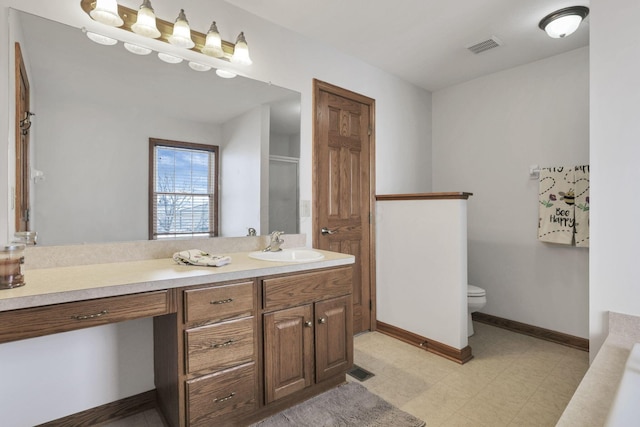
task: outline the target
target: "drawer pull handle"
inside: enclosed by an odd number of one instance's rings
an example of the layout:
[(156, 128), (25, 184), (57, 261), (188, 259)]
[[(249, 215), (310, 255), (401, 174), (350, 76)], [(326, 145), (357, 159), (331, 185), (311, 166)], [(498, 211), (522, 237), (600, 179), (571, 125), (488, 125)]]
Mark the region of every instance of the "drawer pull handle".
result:
[(327, 319), (323, 317), (322, 317), (318, 319), (318, 323), (323, 324), (325, 324), (327, 321)]
[(231, 394), (225, 397), (219, 398), (214, 399), (213, 402), (216, 403), (221, 403), (226, 401), (229, 400), (235, 396), (235, 392), (232, 392)]
[(234, 342), (233, 340), (229, 340), (225, 342), (220, 344), (215, 344), (211, 347), (214, 348), (220, 348), (228, 346), (233, 344)]
[(227, 299), (215, 301), (211, 301), (210, 304), (214, 304), (215, 305), (220, 304), (224, 304), (233, 302), (233, 298), (229, 298)]
[(305, 327), (311, 327), (312, 325), (312, 321), (305, 321), (304, 323)]
[(108, 310), (103, 310), (98, 313), (86, 315), (75, 315), (71, 316), (72, 319), (79, 320), (84, 320), (97, 318), (102, 316), (108, 314)]

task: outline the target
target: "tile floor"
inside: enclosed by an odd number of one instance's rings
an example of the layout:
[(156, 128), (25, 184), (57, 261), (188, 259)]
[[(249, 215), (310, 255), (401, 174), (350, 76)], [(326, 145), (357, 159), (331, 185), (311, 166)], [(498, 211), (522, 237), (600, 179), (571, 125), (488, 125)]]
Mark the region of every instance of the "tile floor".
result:
[(475, 335), (468, 339), (475, 358), (467, 363), (460, 365), (378, 333), (368, 333), (356, 337), (354, 359), (358, 365), (377, 375), (363, 383), (368, 389), (398, 407), (425, 421), (427, 426), (554, 426), (588, 368), (588, 353), (487, 325), (474, 322)]
[[(462, 366), (379, 333), (364, 333), (355, 338), (355, 363), (376, 375), (362, 383), (367, 388), (398, 407), (426, 421), (426, 426), (491, 426), (554, 426), (588, 368), (588, 353), (578, 350), (475, 322), (476, 334), (468, 340), (475, 358)], [(164, 427), (156, 411), (149, 411), (106, 425), (109, 427)]]

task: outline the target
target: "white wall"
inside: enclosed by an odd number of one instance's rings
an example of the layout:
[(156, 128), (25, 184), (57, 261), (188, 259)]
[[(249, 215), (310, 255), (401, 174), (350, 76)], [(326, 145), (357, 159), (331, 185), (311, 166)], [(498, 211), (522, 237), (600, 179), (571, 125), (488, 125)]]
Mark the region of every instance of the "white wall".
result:
[(637, 214), (640, 202), (634, 194), (640, 179), (640, 87), (640, 27), (637, 23), (637, 18), (640, 13), (640, 3), (636, 0), (591, 0), (591, 63), (591, 166), (592, 175), (591, 246), (590, 269), (590, 340), (593, 358), (606, 337), (608, 326), (608, 310), (633, 315), (640, 315), (640, 281), (638, 277), (638, 239), (640, 235), (640, 224)]
[[(379, 160), (376, 165), (376, 181), (378, 193), (423, 192), (431, 190), (431, 93), (403, 81), (398, 78), (326, 46), (312, 41), (275, 26), (259, 17), (249, 14), (222, 1), (189, 0), (182, 2), (193, 28), (205, 33), (210, 24), (211, 17), (215, 17), (224, 39), (233, 41), (241, 29), (246, 33), (254, 65), (239, 69), (240, 74), (301, 92), (301, 200), (312, 200), (311, 161), (312, 79), (317, 78), (376, 99), (376, 155)], [(26, 2), (18, 0), (0, 0), (0, 7), (12, 7), (74, 26), (102, 29), (99, 25), (91, 21), (76, 2), (60, 4), (41, 0)], [(174, 20), (175, 4), (169, 0), (155, 0), (153, 5), (157, 15), (166, 20)], [(8, 212), (9, 192), (5, 197), (0, 197), (0, 213)], [(311, 235), (311, 220), (302, 218), (301, 232)], [(0, 43), (0, 54), (5, 65), (9, 53), (7, 43)], [(139, 7), (137, 0), (121, 0), (121, 4), (134, 9)], [(6, 229), (0, 226), (0, 240), (6, 235)], [(3, 123), (0, 134), (4, 134), (4, 127), (8, 128), (8, 123)], [(0, 113), (4, 113), (8, 106), (1, 105)], [(0, 180), (0, 191), (7, 192)], [(0, 216), (0, 225), (8, 219), (4, 219)], [(211, 58), (212, 65), (220, 64)]]
[(27, 427), (36, 425), (128, 396), (134, 395), (153, 389), (153, 324), (150, 318), (58, 334), (54, 336), (31, 339), (0, 345), (0, 411), (2, 415), (2, 426)]
[[(214, 125), (186, 121), (129, 108), (125, 105), (115, 111), (107, 106), (96, 103), (90, 104), (82, 102), (70, 93), (62, 98), (58, 92), (39, 94), (38, 119), (33, 126), (47, 131), (40, 133), (37, 142), (35, 167), (44, 173), (46, 179), (33, 185), (38, 190), (34, 208), (39, 243), (49, 245), (106, 242), (148, 239), (148, 173), (149, 137), (215, 145), (220, 145), (220, 128)], [(64, 209), (68, 206), (78, 207), (75, 209)]]
[(380, 201), (376, 203), (376, 278), (377, 320), (460, 350), (468, 345), (467, 304), (467, 200), (412, 200)]
[(264, 124), (263, 115), (263, 109), (269, 107), (257, 107), (249, 112), (229, 121), (223, 125), (222, 138), (223, 144), (220, 155), (220, 198), (224, 200), (220, 210), (221, 236), (241, 236), (246, 235), (249, 227), (255, 228), (259, 235), (264, 234), (265, 230), (261, 230), (261, 175), (263, 171), (262, 164), (262, 144), (256, 143), (263, 139), (262, 129)]
[(530, 164), (545, 166), (589, 164), (589, 53), (587, 47), (477, 79), (435, 92), (433, 98), (433, 191), (468, 191), (474, 194), (469, 200), (469, 283), (486, 288), (488, 303), (482, 311), (489, 314), (585, 338), (589, 337), (588, 322), (588, 249), (542, 243), (537, 240), (538, 204), (538, 180), (529, 180), (528, 169)]
[[(376, 99), (376, 180), (379, 193), (431, 191), (431, 94), (358, 60), (274, 26), (263, 19), (242, 11), (222, 1), (184, 0), (180, 6), (185, 8), (192, 28), (205, 33), (213, 18), (217, 21), (224, 39), (233, 41), (242, 29), (246, 34), (254, 64), (241, 74), (301, 92), (301, 167), (300, 196), (302, 200), (312, 200), (312, 79), (317, 78)], [(16, 378), (0, 381), (0, 389), (30, 402), (30, 411), (37, 414), (40, 420), (48, 420), (143, 391), (152, 379), (141, 369), (133, 378), (139, 379), (138, 390), (120, 389), (116, 396), (78, 375), (74, 353), (61, 347), (64, 343), (59, 336), (36, 338), (42, 348), (53, 348), (65, 355), (57, 358), (55, 363), (47, 364), (45, 372), (33, 372), (27, 359), (16, 367)], [(7, 7), (13, 7), (80, 28), (84, 26), (95, 29), (100, 27), (91, 21), (76, 1), (54, 2), (46, 0), (0, 0), (0, 17), (7, 23)], [(0, 105), (0, 135), (8, 135), (0, 139), (0, 165), (11, 165), (7, 150), (14, 142), (11, 131), (13, 124), (13, 84), (6, 71), (0, 74), (0, 99), (9, 101)], [(0, 241), (7, 241), (10, 217), (9, 173), (0, 175)], [(45, 374), (48, 370), (68, 373), (71, 388), (88, 394), (91, 402), (77, 405), (72, 402), (73, 395), (59, 387), (59, 377)], [(83, 368), (113, 373), (118, 360), (115, 355), (109, 354), (100, 361), (86, 359)], [(10, 45), (8, 31), (3, 24), (0, 33), (0, 69), (9, 70)], [(152, 345), (147, 343), (148, 327), (131, 330), (140, 344), (131, 348), (131, 359), (136, 354), (149, 354)], [(153, 0), (153, 6), (158, 16), (166, 20), (174, 20), (176, 11), (175, 2), (170, 0)], [(35, 397), (31, 392), (32, 386), (58, 393), (62, 402), (53, 410), (44, 396)], [(0, 345), (1, 351), (19, 355), (33, 352), (27, 341)], [(5, 409), (3, 404), (3, 421), (13, 426), (25, 413), (17, 407)], [(301, 218), (301, 233), (311, 234), (311, 218)], [(99, 330), (86, 330), (90, 337), (76, 344), (102, 339)], [(139, 0), (120, 0), (121, 4), (134, 9), (140, 6)], [(114, 373), (121, 379), (126, 373)]]

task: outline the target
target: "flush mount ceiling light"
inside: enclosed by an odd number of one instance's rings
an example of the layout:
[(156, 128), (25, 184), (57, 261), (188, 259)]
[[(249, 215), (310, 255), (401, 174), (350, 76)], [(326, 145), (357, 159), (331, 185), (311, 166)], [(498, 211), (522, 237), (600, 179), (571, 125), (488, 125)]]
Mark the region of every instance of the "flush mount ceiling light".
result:
[(538, 27), (545, 31), (551, 38), (563, 38), (571, 34), (576, 31), (583, 20), (589, 13), (589, 8), (582, 6), (573, 6), (558, 10), (548, 15), (541, 20)]
[(156, 19), (154, 11), (149, 0), (144, 0), (138, 11), (136, 23), (131, 26), (132, 31), (143, 36), (151, 38), (158, 38), (161, 34), (156, 25)]

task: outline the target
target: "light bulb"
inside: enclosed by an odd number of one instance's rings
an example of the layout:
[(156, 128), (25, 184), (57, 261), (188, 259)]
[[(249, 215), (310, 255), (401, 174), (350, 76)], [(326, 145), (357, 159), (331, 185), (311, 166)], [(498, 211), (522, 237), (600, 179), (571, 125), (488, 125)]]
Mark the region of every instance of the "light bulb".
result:
[(90, 40), (94, 42), (102, 45), (109, 46), (117, 44), (118, 40), (99, 34), (91, 32), (84, 30), (86, 34), (86, 35)]
[(191, 61), (188, 64), (190, 68), (196, 71), (204, 72), (207, 71), (211, 70), (212, 67), (207, 65)]
[(125, 49), (126, 49), (130, 52), (139, 55), (147, 55), (151, 53), (153, 49), (151, 49), (137, 45), (125, 42), (124, 45)]
[(174, 24), (173, 29), (173, 34), (168, 38), (168, 42), (176, 46), (189, 49), (195, 46), (195, 44), (191, 38), (191, 33), (190, 28), (183, 9), (181, 9), (180, 13)]
[(162, 52), (158, 52), (158, 58), (167, 63), (174, 64), (180, 63), (184, 60), (182, 58)]
[(89, 14), (91, 18), (98, 22), (108, 25), (117, 27), (122, 26), (124, 22), (118, 13), (118, 5), (116, 0), (96, 0), (96, 6)]
[(215, 74), (222, 78), (227, 78), (227, 79), (236, 77), (237, 75), (238, 74), (225, 70), (221, 69), (217, 69)]
[(138, 11), (136, 23), (131, 26), (132, 31), (140, 35), (151, 38), (158, 38), (161, 34), (156, 25), (156, 16), (149, 0), (144, 0)]
[(223, 57), (224, 53), (222, 47), (222, 41), (216, 25), (215, 20), (211, 25), (211, 26), (206, 36), (205, 46), (200, 50), (203, 54), (214, 57)]
[(231, 62), (241, 65), (251, 65), (252, 62), (249, 56), (249, 52), (245, 37), (242, 31), (238, 36), (236, 42), (233, 55), (231, 59)]

